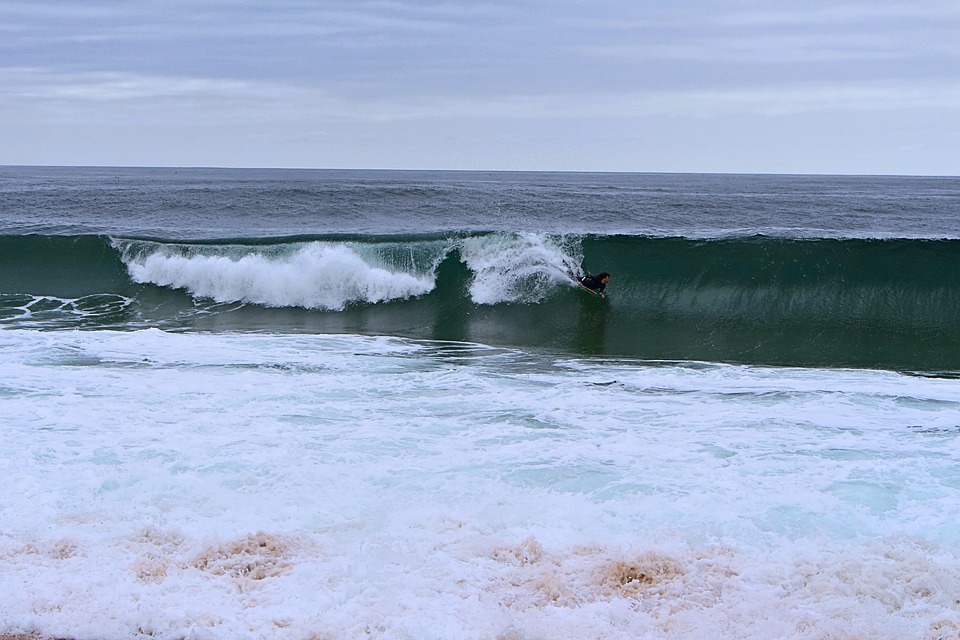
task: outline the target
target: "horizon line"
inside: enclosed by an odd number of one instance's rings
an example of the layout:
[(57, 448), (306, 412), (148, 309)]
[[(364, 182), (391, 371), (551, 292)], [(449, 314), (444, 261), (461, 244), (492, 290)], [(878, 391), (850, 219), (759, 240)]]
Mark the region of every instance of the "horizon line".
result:
[(363, 172), (430, 173), (547, 174), (613, 175), (687, 175), (732, 176), (828, 177), (897, 178), (960, 178), (960, 175), (908, 173), (847, 173), (825, 172), (769, 172), (729, 171), (689, 171), (554, 169), (461, 169), (439, 168), (308, 167), (286, 166), (240, 166), (218, 165), (133, 165), (111, 164), (8, 164), (0, 163), (2, 169), (18, 168), (31, 169), (103, 169), (180, 170), (245, 171), (290, 171)]

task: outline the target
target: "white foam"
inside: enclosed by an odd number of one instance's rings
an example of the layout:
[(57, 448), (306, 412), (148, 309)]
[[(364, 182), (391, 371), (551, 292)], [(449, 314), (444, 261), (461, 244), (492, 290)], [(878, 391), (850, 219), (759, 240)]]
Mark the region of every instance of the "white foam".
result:
[(506, 302), (536, 303), (542, 301), (564, 286), (573, 286), (570, 275), (579, 273), (582, 254), (577, 241), (533, 233), (508, 234), (500, 233), (465, 238), (458, 241), (426, 243), (422, 248), (431, 255), (419, 257), (428, 264), (420, 265), (412, 254), (402, 268), (380, 263), (377, 245), (355, 246), (350, 243), (311, 242), (290, 250), (291, 245), (261, 249), (253, 247), (201, 246), (197, 247), (115, 240), (133, 281), (188, 290), (192, 295), (222, 302), (242, 301), (276, 307), (299, 307), (315, 309), (341, 310), (353, 302), (375, 303), (424, 295), (435, 288), (436, 267), (453, 247), (458, 248), (462, 260), (471, 271), (470, 296), (475, 304), (494, 304)]
[(559, 287), (571, 285), (570, 272), (578, 268), (582, 258), (575, 247), (566, 247), (555, 237), (528, 233), (514, 234), (496, 234), (468, 238), (462, 243), (461, 254), (463, 260), (473, 273), (470, 289), (471, 300), (478, 304), (493, 304), (505, 302), (517, 302), (532, 303), (542, 301)]
[(6, 295), (0, 304), (0, 323), (8, 322), (21, 327), (32, 325), (45, 325), (49, 326), (64, 325), (85, 320), (100, 319), (125, 312), (133, 303), (132, 299), (116, 294), (97, 294), (84, 296), (77, 298), (62, 298), (54, 296), (20, 295)]
[(131, 276), (137, 282), (185, 289), (195, 296), (211, 298), (220, 302), (244, 301), (275, 307), (297, 307), (339, 310), (352, 302), (376, 303), (422, 295), (434, 289), (433, 277), (389, 270), (365, 261), (357, 252), (342, 244), (311, 242), (288, 254), (277, 256), (252, 251), (242, 256), (183, 254), (165, 251), (160, 244), (154, 252), (124, 258)]
[(955, 638), (960, 630), (960, 537), (955, 522), (960, 500), (955, 462), (960, 454), (960, 381), (870, 372), (576, 360), (556, 362), (517, 352), (367, 337), (0, 330), (0, 457), (4, 519), (0, 527), (0, 631), (37, 632), (53, 637), (338, 638), (579, 638)]

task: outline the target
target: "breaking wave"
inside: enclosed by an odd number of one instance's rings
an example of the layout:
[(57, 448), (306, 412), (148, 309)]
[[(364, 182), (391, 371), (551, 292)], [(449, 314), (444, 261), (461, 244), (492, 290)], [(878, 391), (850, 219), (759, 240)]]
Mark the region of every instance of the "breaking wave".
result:
[[(373, 333), (657, 359), (868, 367), (920, 370), (960, 370), (960, 239), (795, 239), (758, 236), (705, 239), (619, 235), (592, 236), (499, 232), (400, 236), (360, 235), (180, 242), (86, 236), (7, 236), (0, 238), (0, 323), (48, 320), (52, 326), (159, 326), (163, 328)], [(606, 300), (595, 300), (578, 291), (569, 275), (582, 268), (613, 273)]]

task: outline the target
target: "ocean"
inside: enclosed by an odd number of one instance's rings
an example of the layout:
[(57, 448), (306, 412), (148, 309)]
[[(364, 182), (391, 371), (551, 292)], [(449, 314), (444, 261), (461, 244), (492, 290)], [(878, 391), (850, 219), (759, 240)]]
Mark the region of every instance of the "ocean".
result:
[[(960, 177), (910, 177), (0, 167), (0, 633), (105, 640), (120, 638), (318, 640), (365, 638), (530, 640), (546, 638), (959, 639), (960, 620)], [(604, 300), (578, 289), (569, 274), (610, 272)]]

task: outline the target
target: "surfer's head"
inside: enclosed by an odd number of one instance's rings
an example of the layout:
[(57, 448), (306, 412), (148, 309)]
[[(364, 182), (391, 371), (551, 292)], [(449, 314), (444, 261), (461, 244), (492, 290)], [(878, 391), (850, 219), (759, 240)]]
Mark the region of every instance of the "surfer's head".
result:
[(601, 272), (596, 276), (602, 283), (606, 284), (610, 279), (610, 274), (606, 272)]

